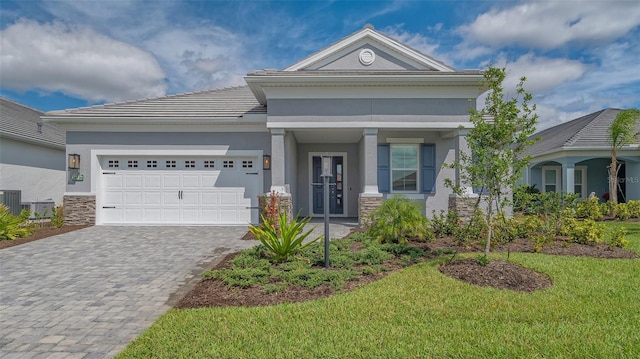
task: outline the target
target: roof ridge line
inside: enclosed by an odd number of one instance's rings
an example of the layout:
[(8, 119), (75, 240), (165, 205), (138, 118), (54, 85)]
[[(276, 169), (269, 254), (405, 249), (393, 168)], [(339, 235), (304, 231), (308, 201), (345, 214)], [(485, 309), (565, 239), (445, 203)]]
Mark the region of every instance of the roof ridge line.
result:
[(0, 99), (2, 99), (17, 105), (34, 111), (40, 113), (41, 115), (45, 113), (45, 112), (32, 107), (15, 101), (4, 96), (0, 96)]
[(161, 96), (150, 97), (124, 101), (118, 101), (112, 102), (96, 105), (86, 106), (69, 109), (57, 110), (46, 112), (47, 113), (70, 113), (77, 112), (81, 110), (94, 109), (98, 108), (102, 108), (110, 106), (131, 104), (154, 100), (170, 98), (204, 93), (208, 92), (212, 92), (228, 90), (239, 89), (237, 88), (247, 87), (247, 85), (238, 85), (236, 86), (227, 86), (220, 88), (215, 88), (203, 90), (193, 91), (187, 91), (179, 93)]
[[(599, 113), (591, 119), (588, 124), (586, 124), (583, 128), (578, 131), (571, 137), (567, 140), (563, 146), (569, 146), (575, 143), (587, 130), (591, 128), (596, 121), (603, 113), (609, 109), (610, 108), (606, 108), (596, 112), (597, 113)], [(590, 116), (586, 115), (582, 117)], [(595, 114), (596, 113), (592, 113), (591, 115)]]

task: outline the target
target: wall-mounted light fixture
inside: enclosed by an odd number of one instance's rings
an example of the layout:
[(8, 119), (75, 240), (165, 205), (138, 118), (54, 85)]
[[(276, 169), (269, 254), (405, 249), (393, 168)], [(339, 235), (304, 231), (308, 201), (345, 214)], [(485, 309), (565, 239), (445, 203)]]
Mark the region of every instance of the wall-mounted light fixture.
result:
[(270, 170), (271, 168), (271, 156), (269, 155), (263, 155), (263, 170)]
[(68, 157), (68, 168), (71, 169), (80, 169), (80, 155), (78, 154), (69, 154)]

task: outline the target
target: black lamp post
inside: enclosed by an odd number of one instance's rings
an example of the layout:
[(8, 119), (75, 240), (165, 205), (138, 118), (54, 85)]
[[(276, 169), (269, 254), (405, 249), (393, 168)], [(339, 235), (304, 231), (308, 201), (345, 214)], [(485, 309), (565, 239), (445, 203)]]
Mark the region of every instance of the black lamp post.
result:
[(323, 202), (324, 222), (324, 240), (325, 256), (324, 267), (328, 269), (330, 264), (329, 257), (329, 238), (330, 240), (329, 230), (329, 180), (332, 176), (331, 170), (332, 164), (332, 156), (322, 156), (322, 172), (321, 176), (323, 179), (323, 192), (324, 198)]

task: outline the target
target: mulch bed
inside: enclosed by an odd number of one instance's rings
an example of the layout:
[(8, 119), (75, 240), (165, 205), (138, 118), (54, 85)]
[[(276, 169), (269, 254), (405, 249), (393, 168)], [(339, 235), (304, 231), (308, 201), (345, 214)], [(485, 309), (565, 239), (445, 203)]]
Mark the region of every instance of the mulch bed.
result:
[[(291, 286), (281, 292), (265, 293), (260, 287), (242, 288), (230, 288), (220, 280), (204, 278), (177, 303), (176, 308), (222, 307), (229, 306), (265, 306), (283, 303), (300, 302), (328, 297), (337, 293), (328, 284), (312, 289)], [(476, 285), (526, 292), (531, 292), (552, 286), (552, 280), (547, 276), (508, 261), (500, 260), (492, 260), (487, 266), (481, 266), (474, 258), (457, 260), (440, 267), (441, 272), (454, 278)], [(603, 243), (594, 246), (572, 243), (562, 239), (545, 246), (541, 252), (547, 254), (577, 256), (588, 256), (598, 258), (639, 258), (635, 253), (621, 248), (613, 248)], [(479, 245), (461, 246), (458, 241), (451, 237), (445, 237), (426, 243), (409, 243), (426, 251), (440, 249), (452, 249), (459, 253), (482, 253), (483, 248)], [(339, 292), (343, 293), (380, 279), (402, 268), (389, 261), (384, 264), (389, 270), (373, 275), (366, 275), (348, 282)], [(530, 240), (519, 240), (507, 245), (494, 248), (494, 252), (535, 252), (533, 244)], [(229, 255), (212, 269), (230, 268), (230, 261), (237, 253)], [(249, 240), (253, 239), (250, 234), (243, 238)]]
[(0, 249), (7, 248), (26, 243), (56, 235), (66, 233), (80, 229), (88, 227), (88, 225), (66, 225), (59, 228), (54, 227), (47, 225), (41, 228), (37, 228), (33, 234), (27, 237), (19, 238), (12, 240), (0, 240)]

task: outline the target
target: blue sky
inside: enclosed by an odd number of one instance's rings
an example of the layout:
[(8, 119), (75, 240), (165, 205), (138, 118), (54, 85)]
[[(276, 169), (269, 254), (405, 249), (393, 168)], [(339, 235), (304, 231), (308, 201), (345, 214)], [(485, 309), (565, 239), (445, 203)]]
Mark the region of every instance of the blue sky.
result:
[(512, 89), (520, 76), (527, 76), (526, 89), (534, 95), (542, 128), (608, 107), (640, 108), (640, 0), (544, 1), (177, 1), (102, 0), (14, 1), (0, 0), (0, 95), (44, 111), (145, 98), (198, 90), (243, 85), (243, 75), (252, 70), (270, 68), (281, 69), (331, 44), (369, 24), (390, 36), (459, 69), (481, 69), (491, 65), (506, 66), (509, 74), (505, 86)]

